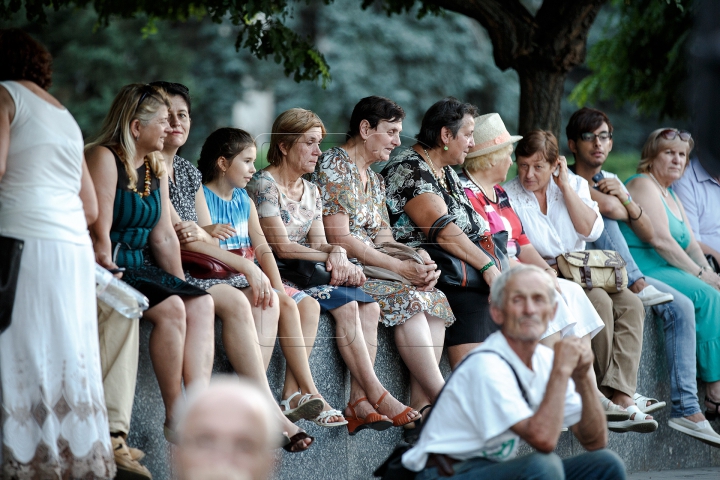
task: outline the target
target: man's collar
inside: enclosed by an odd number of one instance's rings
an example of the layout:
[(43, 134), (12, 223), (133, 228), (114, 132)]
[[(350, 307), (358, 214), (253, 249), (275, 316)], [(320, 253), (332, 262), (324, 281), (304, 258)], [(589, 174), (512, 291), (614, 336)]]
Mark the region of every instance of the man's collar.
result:
[(697, 157), (691, 160), (690, 167), (692, 168), (698, 182), (711, 181), (716, 183), (720, 183), (712, 177), (702, 165)]

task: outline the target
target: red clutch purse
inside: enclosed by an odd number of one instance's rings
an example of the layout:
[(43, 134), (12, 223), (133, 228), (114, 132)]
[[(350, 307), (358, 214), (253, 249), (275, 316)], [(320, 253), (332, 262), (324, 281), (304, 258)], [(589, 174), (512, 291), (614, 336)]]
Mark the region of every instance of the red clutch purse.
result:
[[(225, 279), (234, 274), (240, 274), (237, 270), (216, 258), (206, 254), (184, 250), (181, 250), (181, 259), (183, 267), (186, 270), (194, 277), (200, 279)], [(254, 259), (254, 249), (251, 247), (232, 250), (228, 251), (251, 260)]]

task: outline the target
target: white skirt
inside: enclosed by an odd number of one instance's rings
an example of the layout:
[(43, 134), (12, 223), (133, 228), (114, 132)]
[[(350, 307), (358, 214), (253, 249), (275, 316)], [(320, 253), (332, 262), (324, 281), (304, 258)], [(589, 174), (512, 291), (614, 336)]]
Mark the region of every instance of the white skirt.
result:
[(11, 325), (0, 337), (0, 391), (2, 395), (3, 445), (2, 468), (8, 478), (58, 478), (73, 477), (112, 478), (115, 471), (104, 398), (99, 354), (93, 252), (91, 246), (35, 238), (25, 239)]
[(563, 338), (570, 335), (576, 336), (581, 338), (589, 334), (593, 338), (605, 325), (579, 284), (559, 277), (558, 282), (563, 295), (556, 292), (556, 297), (558, 301), (558, 308), (555, 316), (549, 324), (543, 338), (547, 337), (560, 331)]

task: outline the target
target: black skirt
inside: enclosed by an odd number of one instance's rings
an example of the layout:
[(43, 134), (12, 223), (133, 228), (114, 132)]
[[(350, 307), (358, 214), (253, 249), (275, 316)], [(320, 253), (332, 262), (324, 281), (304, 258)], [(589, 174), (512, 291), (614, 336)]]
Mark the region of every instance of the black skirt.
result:
[(207, 294), (207, 292), (186, 282), (175, 276), (170, 274), (158, 267), (151, 265), (144, 265), (137, 268), (127, 268), (123, 275), (122, 280), (148, 297), (150, 309), (165, 300), (169, 297), (174, 295), (183, 296), (198, 296)]
[(452, 346), (482, 342), (491, 334), (501, 329), (490, 317), (489, 292), (489, 287), (485, 285), (482, 289), (473, 289), (442, 284), (438, 284), (437, 288), (445, 294), (455, 316), (457, 320), (445, 331), (445, 346)]

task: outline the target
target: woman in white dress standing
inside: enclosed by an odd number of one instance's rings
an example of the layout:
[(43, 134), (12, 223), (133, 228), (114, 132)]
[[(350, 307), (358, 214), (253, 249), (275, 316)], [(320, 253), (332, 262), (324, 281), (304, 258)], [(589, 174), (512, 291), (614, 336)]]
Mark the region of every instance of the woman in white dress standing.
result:
[(115, 470), (103, 393), (99, 356), (94, 275), (94, 255), (87, 227), (97, 217), (97, 200), (84, 160), (82, 133), (68, 110), (46, 91), (51, 81), (51, 57), (43, 47), (21, 30), (0, 30), (0, 133), (0, 235), (24, 240), (24, 245), (11, 324), (0, 337), (0, 392), (2, 396), (2, 477), (7, 479), (44, 478), (113, 478)]

